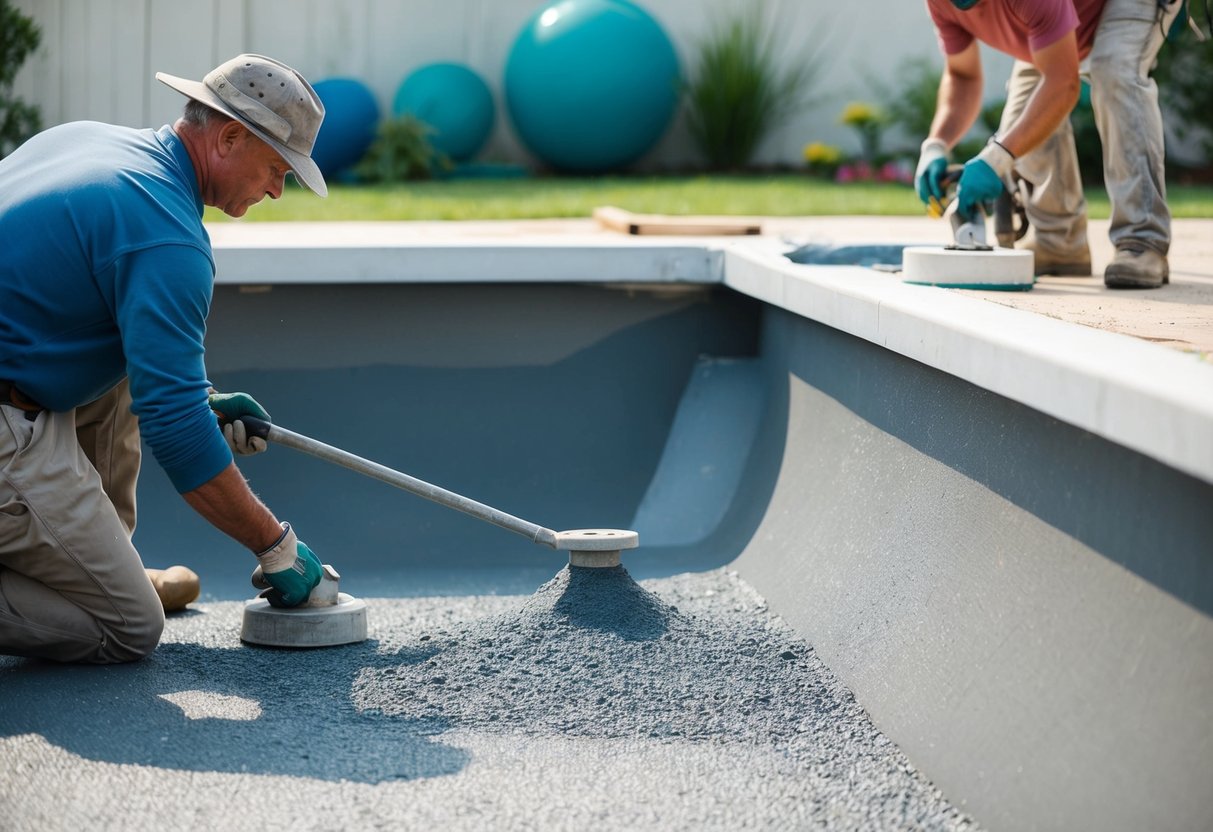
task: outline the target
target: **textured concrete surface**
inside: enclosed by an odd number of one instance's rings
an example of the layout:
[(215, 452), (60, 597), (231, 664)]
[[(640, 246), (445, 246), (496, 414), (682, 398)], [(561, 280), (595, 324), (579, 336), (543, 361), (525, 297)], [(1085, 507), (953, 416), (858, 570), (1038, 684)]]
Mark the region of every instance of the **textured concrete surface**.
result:
[[(998, 304), (1110, 332), (1123, 334), (1199, 355), (1213, 362), (1213, 219), (1182, 219), (1173, 221), (1173, 241), (1170, 253), (1171, 283), (1154, 290), (1110, 290), (1103, 285), (1102, 272), (1115, 254), (1107, 235), (1108, 220), (1091, 220), (1088, 233), (1092, 257), (1093, 277), (1042, 276), (1030, 292), (1010, 292), (957, 290)], [(925, 217), (842, 217), (815, 219), (772, 219), (764, 223), (764, 233), (800, 242), (865, 243), (893, 241), (920, 244), (941, 244), (939, 222)]]
[(563, 570), (531, 595), (371, 599), (371, 642), (304, 652), (240, 646), (240, 602), (206, 603), (169, 619), (164, 644), (146, 662), (118, 667), (63, 667), (19, 659), (0, 659), (0, 760), (0, 826), (13, 832), (92, 829), (638, 829), (976, 829), (974, 821), (948, 802), (873, 725), (861, 707), (814, 654), (736, 574), (721, 570), (634, 583), (623, 569)]

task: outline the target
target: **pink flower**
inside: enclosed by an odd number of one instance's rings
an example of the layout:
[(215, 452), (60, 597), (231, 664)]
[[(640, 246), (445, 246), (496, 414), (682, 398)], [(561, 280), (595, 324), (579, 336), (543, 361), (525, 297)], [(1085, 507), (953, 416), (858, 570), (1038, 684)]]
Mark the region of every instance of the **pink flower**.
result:
[(882, 166), (879, 173), (879, 180), (886, 182), (910, 183), (913, 179), (913, 174), (904, 162), (889, 161)]

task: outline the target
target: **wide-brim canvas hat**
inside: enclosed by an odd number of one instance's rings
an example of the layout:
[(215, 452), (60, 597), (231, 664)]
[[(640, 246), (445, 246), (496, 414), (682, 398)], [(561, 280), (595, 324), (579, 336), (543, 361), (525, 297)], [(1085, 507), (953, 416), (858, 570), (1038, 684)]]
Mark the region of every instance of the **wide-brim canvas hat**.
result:
[(157, 71), (155, 78), (177, 91), (240, 122), (259, 138), (276, 150), (302, 184), (321, 197), (327, 196), (327, 187), (322, 174), (310, 156), (325, 113), (323, 104), (308, 81), (292, 68), (273, 59), (258, 54), (242, 54), (212, 69), (200, 83)]

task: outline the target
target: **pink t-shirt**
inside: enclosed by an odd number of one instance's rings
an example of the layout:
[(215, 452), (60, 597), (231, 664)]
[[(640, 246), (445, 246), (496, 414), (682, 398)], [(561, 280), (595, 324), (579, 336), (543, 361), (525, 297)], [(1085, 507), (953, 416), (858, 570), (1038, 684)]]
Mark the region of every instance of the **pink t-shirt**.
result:
[(1080, 59), (1090, 52), (1098, 23), (1106, 0), (980, 0), (967, 11), (957, 10), (950, 0), (926, 0), (927, 8), (936, 28), (940, 46), (945, 55), (955, 54), (964, 50), (976, 39), (1016, 58), (1030, 62), (1032, 52), (1051, 45), (1071, 31), (1075, 31)]

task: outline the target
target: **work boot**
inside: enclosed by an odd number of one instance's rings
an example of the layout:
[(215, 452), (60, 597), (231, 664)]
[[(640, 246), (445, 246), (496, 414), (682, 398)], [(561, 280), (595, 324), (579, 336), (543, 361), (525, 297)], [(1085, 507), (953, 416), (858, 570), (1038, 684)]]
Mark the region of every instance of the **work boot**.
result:
[(1062, 276), (1090, 276), (1092, 272), (1092, 264), (1089, 249), (1084, 246), (1082, 250), (1067, 254), (1063, 254), (1040, 248), (1035, 239), (1029, 239), (1020, 248), (1032, 251), (1034, 255), (1034, 275), (1039, 276), (1043, 275)]
[(200, 596), (200, 580), (197, 574), (185, 566), (177, 565), (164, 570), (156, 569), (144, 569), (167, 613), (183, 610)]
[(1105, 285), (1109, 288), (1156, 288), (1169, 283), (1169, 269), (1166, 257), (1154, 250), (1138, 244), (1127, 244), (1117, 249), (1113, 261), (1106, 268), (1104, 276)]

